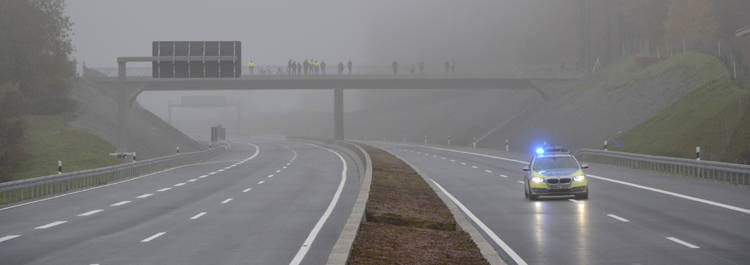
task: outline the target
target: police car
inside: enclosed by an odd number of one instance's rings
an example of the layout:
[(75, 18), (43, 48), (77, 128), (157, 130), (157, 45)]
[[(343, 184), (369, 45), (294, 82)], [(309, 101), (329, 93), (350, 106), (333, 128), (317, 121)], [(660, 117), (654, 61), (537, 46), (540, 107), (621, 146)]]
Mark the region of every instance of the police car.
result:
[(535, 200), (541, 196), (551, 196), (574, 195), (576, 199), (588, 199), (588, 185), (586, 177), (582, 170), (589, 167), (585, 164), (579, 164), (573, 155), (570, 154), (567, 148), (559, 147), (545, 147), (536, 150), (537, 154), (531, 160), (528, 166), (523, 167), (525, 174), (524, 181), (525, 197), (530, 200)]

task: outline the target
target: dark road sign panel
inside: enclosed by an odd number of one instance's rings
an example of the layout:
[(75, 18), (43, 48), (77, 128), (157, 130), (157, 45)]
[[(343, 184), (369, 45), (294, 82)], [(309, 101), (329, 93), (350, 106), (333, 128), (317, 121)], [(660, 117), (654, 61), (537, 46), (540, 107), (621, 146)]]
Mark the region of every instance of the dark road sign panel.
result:
[[(156, 56), (160, 59), (152, 63), (152, 74), (153, 78), (239, 78), (241, 75), (241, 42), (237, 41), (154, 41), (152, 44), (152, 56)], [(204, 56), (234, 56), (235, 59), (226, 61), (210, 60), (205, 60)], [(188, 56), (190, 61), (175, 61), (162, 58), (175, 56)]]

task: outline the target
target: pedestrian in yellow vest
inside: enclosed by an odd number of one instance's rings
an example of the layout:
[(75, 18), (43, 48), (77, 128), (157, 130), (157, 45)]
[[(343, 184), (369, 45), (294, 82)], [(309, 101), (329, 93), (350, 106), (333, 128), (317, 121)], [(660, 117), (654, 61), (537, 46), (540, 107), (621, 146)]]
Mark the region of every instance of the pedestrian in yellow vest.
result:
[(249, 70), (249, 74), (252, 75), (253, 75), (254, 69), (254, 64), (251, 60), (248, 64)]

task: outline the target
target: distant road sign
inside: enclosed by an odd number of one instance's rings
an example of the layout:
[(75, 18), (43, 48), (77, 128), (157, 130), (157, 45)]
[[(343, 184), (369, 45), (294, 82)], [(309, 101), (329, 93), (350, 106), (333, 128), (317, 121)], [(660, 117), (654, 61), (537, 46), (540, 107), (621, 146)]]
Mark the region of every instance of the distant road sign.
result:
[(623, 142), (613, 142), (613, 145), (611, 146), (616, 147), (623, 147)]

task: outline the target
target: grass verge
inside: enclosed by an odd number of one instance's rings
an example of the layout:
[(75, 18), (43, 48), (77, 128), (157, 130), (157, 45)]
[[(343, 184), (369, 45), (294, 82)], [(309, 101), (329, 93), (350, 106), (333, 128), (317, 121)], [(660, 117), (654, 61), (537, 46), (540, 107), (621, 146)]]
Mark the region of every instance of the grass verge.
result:
[[(700, 84), (697, 88), (662, 111), (620, 136), (616, 139), (627, 144), (620, 151), (672, 157), (695, 158), (695, 147), (700, 145), (704, 160), (719, 160), (725, 153), (737, 129), (747, 127), (740, 124), (740, 104), (746, 105), (749, 92), (736, 86), (728, 69), (715, 57), (703, 54), (688, 52), (648, 67), (640, 71), (648, 74), (638, 74), (650, 78), (671, 71), (676, 71), (686, 83)], [(735, 137), (735, 143), (747, 148), (750, 139)], [(634, 81), (639, 79), (631, 76)]]
[(468, 233), (455, 231), (456, 224), (455, 220), (447, 207), (423, 179), (410, 167), (404, 162), (387, 152), (373, 147), (362, 145), (366, 152), (370, 155), (373, 165), (373, 176), (370, 194), (365, 210), (367, 221), (360, 228), (348, 264), (488, 264), (471, 238)]
[(63, 113), (55, 115), (29, 115), (23, 117), (27, 128), (24, 133), (25, 153), (23, 160), (11, 174), (11, 180), (16, 180), (32, 178), (57, 174), (57, 161), (63, 161), (63, 172), (70, 172), (109, 166), (118, 164), (117, 160), (107, 154), (115, 152), (115, 148), (98, 138), (84, 131), (68, 129), (67, 122), (73, 119), (73, 113)]

